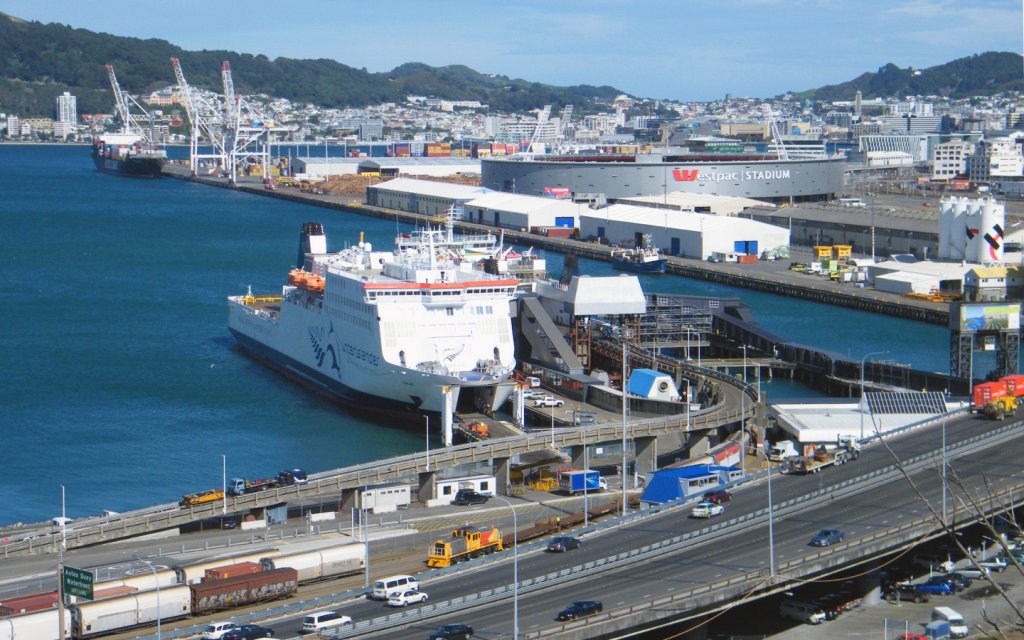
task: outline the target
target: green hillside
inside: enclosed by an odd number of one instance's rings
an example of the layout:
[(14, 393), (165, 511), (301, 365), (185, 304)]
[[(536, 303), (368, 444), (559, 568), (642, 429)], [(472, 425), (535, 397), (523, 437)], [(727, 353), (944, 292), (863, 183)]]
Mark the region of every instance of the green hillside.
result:
[(169, 57), (179, 57), (190, 84), (221, 92), (220, 62), (229, 61), (237, 93), (262, 94), (328, 107), (358, 107), (390, 101), (401, 102), (408, 95), (423, 95), (452, 100), (477, 100), (499, 111), (521, 111), (551, 104), (556, 108), (572, 103), (580, 113), (592, 110), (592, 99), (610, 99), (623, 92), (612, 87), (575, 86), (559, 87), (500, 76), (485, 75), (463, 66), (432, 67), (417, 63), (405, 64), (388, 73), (371, 73), (330, 60), (301, 60), (219, 51), (186, 51), (164, 40), (128, 38), (51, 23), (28, 22), (0, 13), (0, 110), (28, 115), (52, 116), (55, 96), (67, 90), (77, 95), (80, 113), (111, 112), (112, 100), (104, 65), (113, 64), (122, 86), (133, 93), (143, 93), (175, 83)]
[(954, 60), (948, 63), (925, 69), (900, 68), (890, 62), (875, 73), (866, 73), (853, 80), (840, 84), (827, 86), (794, 94), (797, 98), (827, 101), (838, 100), (852, 100), (856, 91), (860, 90), (865, 99), (884, 97), (926, 96), (933, 95), (958, 99), (1009, 91), (1024, 91), (1024, 57), (1017, 53), (1007, 52), (988, 52)]

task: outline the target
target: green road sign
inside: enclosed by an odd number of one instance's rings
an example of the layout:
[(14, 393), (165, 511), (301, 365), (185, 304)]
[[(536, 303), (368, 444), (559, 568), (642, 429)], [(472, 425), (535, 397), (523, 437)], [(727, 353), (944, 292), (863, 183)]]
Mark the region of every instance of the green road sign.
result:
[(88, 571), (67, 566), (63, 567), (63, 590), (65, 595), (69, 595), (91, 600), (93, 599), (93, 575)]

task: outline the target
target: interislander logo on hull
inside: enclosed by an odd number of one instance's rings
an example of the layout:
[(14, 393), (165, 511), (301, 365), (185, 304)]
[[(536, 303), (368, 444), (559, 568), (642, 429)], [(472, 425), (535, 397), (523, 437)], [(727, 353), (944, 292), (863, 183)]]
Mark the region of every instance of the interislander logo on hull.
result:
[(672, 171), (674, 180), (680, 182), (692, 182), (696, 181), (707, 182), (736, 182), (750, 180), (790, 179), (791, 173), (789, 169), (752, 170), (738, 171), (716, 171), (702, 172), (696, 169), (683, 169), (677, 168)]

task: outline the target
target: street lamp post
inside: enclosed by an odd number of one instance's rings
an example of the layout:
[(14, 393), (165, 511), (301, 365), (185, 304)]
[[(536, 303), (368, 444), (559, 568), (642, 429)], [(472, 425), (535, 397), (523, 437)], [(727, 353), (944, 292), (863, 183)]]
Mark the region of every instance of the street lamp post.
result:
[(429, 449), (429, 416), (425, 414), (426, 443), (426, 455), (425, 470), (429, 471), (430, 466)]
[(768, 468), (768, 500), (769, 532), (770, 570), (769, 581), (774, 578), (775, 569), (774, 546), (773, 512), (772, 495), (772, 464), (769, 456), (765, 452), (766, 461)]
[(227, 507), (227, 499), (226, 476), (226, 454), (221, 454), (222, 460), (222, 513), (226, 515)]
[(513, 599), (514, 603), (513, 616), (513, 640), (518, 640), (518, 543), (518, 529), (516, 512), (509, 500), (502, 496), (495, 495), (493, 497), (505, 503), (512, 510), (514, 534), (513, 538), (514, 550), (514, 565), (513, 588)]
[[(888, 353), (888, 351), (879, 351), (877, 352), (871, 352), (864, 355), (861, 360), (860, 375), (860, 401), (862, 404), (866, 404), (864, 395), (865, 391), (865, 368), (867, 359), (871, 356), (876, 355), (880, 355)], [(860, 412), (860, 441), (863, 442), (864, 438), (864, 419), (863, 421), (865, 407), (862, 405)]]
[(747, 355), (748, 345), (741, 345), (740, 347), (743, 351), (743, 381), (744, 385), (741, 391), (741, 435), (740, 439), (741, 451), (741, 474), (745, 476), (745, 465), (746, 449), (745, 444), (746, 440), (745, 419), (745, 403), (747, 379)]
[(589, 466), (586, 438), (586, 426), (580, 428), (583, 440), (584, 466), (584, 526), (585, 528), (589, 526), (588, 518), (589, 514), (588, 488), (586, 478)]
[(161, 640), (161, 615), (160, 592), (160, 587), (158, 577), (155, 568), (151, 562), (140, 557), (136, 554), (132, 554), (134, 559), (143, 563), (152, 571), (154, 578), (154, 582), (156, 586), (156, 606), (157, 610), (156, 631), (156, 636), (157, 640)]
[(626, 336), (623, 334), (622, 359), (622, 460), (621, 472), (622, 494), (622, 511), (623, 517), (626, 513), (628, 508), (627, 485), (627, 430), (628, 426), (627, 419), (628, 392), (627, 375), (627, 351)]

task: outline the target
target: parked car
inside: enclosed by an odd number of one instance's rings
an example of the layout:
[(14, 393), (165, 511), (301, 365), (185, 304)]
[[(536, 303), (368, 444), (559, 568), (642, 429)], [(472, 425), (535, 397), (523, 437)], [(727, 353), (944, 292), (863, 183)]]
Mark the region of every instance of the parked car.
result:
[(385, 605), (395, 607), (405, 607), (412, 604), (422, 603), (428, 601), (428, 595), (424, 592), (416, 590), (407, 590), (400, 593), (395, 593), (389, 596)]
[(827, 529), (822, 529), (810, 540), (809, 545), (812, 546), (828, 546), (842, 542), (844, 538), (844, 533), (838, 529), (826, 528)]
[(470, 489), (458, 490), (452, 503), (461, 506), (465, 505), (484, 504), (489, 500), (490, 496), (489, 494), (480, 493)]
[(582, 543), (578, 538), (567, 536), (557, 536), (550, 539), (547, 547), (547, 551), (554, 552), (563, 552), (581, 547)]
[(582, 617), (586, 617), (603, 611), (603, 604), (599, 601), (576, 601), (558, 613), (556, 619), (560, 621), (574, 620)]
[(242, 624), (224, 634), (220, 640), (254, 640), (258, 638), (266, 638), (273, 637), (274, 631), (269, 628), (254, 624)]
[(428, 636), (427, 640), (453, 640), (458, 639), (469, 640), (474, 634), (472, 626), (461, 624), (447, 624), (444, 625)]
[(956, 592), (970, 587), (972, 583), (972, 579), (968, 576), (960, 572), (952, 572), (939, 576), (954, 584)]
[(933, 576), (925, 582), (914, 585), (919, 589), (934, 595), (950, 595), (954, 593), (954, 589), (951, 583), (940, 576)]
[(201, 640), (220, 640), (227, 633), (237, 628), (237, 624), (233, 622), (214, 622), (207, 625), (203, 630), (200, 636)]
[(955, 565), (948, 557), (941, 557), (933, 554), (923, 553), (914, 556), (911, 562), (912, 566), (920, 568), (926, 571), (938, 571), (947, 572), (952, 571)]
[(908, 583), (892, 583), (884, 592), (884, 597), (890, 601), (901, 600), (912, 601), (916, 603), (921, 603), (928, 602), (930, 598), (929, 592), (919, 588), (919, 585)]
[(539, 407), (561, 407), (565, 404), (563, 400), (548, 395), (540, 398), (534, 398), (534, 406)]
[(724, 506), (710, 502), (701, 502), (694, 506), (691, 510), (690, 516), (694, 518), (709, 518), (724, 513)]
[(978, 566), (987, 569), (991, 571), (1000, 572), (1004, 571), (1007, 567), (1009, 563), (1007, 558), (1001, 555), (998, 555), (978, 562)]
[(842, 603), (838, 599), (833, 596), (823, 596), (823, 597), (812, 600), (810, 604), (821, 608), (825, 615), (827, 621), (833, 620), (839, 617), (845, 610)]
[(706, 491), (702, 500), (716, 504), (722, 504), (731, 501), (732, 495), (728, 490), (722, 489)]

